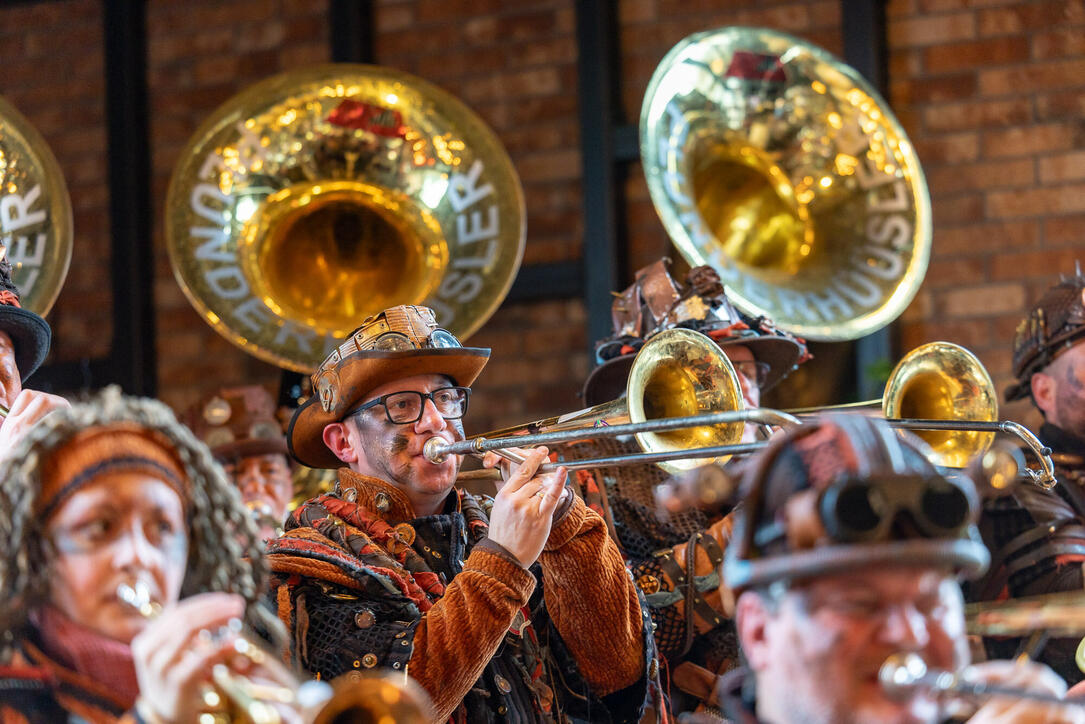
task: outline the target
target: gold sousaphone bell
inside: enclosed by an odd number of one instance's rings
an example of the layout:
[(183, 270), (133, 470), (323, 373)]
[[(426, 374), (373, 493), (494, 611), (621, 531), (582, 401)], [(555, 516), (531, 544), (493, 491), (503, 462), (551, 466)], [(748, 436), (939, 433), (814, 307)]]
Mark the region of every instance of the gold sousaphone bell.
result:
[(0, 96), (0, 240), (4, 253), (13, 266), (13, 280), (19, 290), (21, 307), (44, 317), (56, 301), (68, 271), (73, 248), (72, 209), (69, 194), (57, 161), (41, 135), (10, 103)]
[(688, 36), (667, 54), (653, 75), (643, 103), (640, 121), (641, 156), (651, 197), (668, 234), (690, 266), (709, 264), (718, 271), (732, 301), (748, 314), (769, 316), (781, 328), (815, 341), (855, 339), (878, 329), (896, 318), (914, 297), (927, 268), (931, 239), (931, 216), (928, 190), (913, 147), (883, 99), (858, 72), (810, 43), (774, 30), (730, 27)]
[(312, 372), (336, 341), (348, 335), (366, 316), (397, 304), (425, 304), (434, 308), (443, 326), (462, 339), (477, 329), (503, 300), (519, 267), (525, 239), (524, 196), (511, 162), (493, 132), (466, 106), (442, 90), (405, 73), (374, 66), (338, 64), (294, 70), (263, 81), (225, 102), (195, 133), (173, 174), (166, 203), (167, 244), (176, 278), (194, 306), (215, 329), (248, 352), (271, 363), (300, 372)]

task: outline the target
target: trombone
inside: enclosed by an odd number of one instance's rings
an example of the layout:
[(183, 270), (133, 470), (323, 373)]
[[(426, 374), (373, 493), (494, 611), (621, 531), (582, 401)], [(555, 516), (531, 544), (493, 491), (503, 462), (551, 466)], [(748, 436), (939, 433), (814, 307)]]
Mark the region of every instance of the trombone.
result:
[(806, 408), (787, 411), (800, 417), (825, 411), (880, 406), (887, 423), (894, 428), (912, 430), (929, 445), (934, 453), (934, 463), (942, 467), (965, 468), (968, 462), (988, 449), (997, 433), (1006, 433), (1019, 438), (1035, 455), (1043, 469), (1022, 468), (1020, 473), (1034, 483), (1047, 490), (1055, 486), (1056, 481), (1050, 449), (1043, 445), (1028, 428), (1015, 422), (998, 419), (997, 394), (989, 375), (978, 359), (965, 348), (948, 342), (932, 342), (916, 348), (903, 357), (891, 373), (881, 399), (830, 407)]
[[(571, 469), (654, 463), (673, 475), (711, 462), (724, 462), (732, 455), (754, 452), (764, 443), (740, 443), (745, 422), (788, 427), (801, 423), (796, 417), (780, 411), (761, 408), (745, 410), (741, 389), (735, 369), (718, 345), (705, 335), (682, 327), (660, 332), (644, 344), (631, 365), (625, 396), (587, 409), (510, 428), (505, 428), (453, 444), (436, 437), (425, 442), (423, 453), (431, 463), (442, 463), (449, 455), (480, 454), (491, 451), (519, 463), (523, 459), (506, 448), (559, 444), (605, 437), (634, 436), (643, 452), (540, 466), (540, 472), (548, 472), (560, 467)], [(479, 477), (469, 473), (460, 478)]]

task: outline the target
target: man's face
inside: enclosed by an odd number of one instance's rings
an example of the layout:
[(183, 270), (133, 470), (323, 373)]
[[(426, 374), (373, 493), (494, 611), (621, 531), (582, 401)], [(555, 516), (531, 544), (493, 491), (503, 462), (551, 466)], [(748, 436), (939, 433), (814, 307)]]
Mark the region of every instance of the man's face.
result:
[(16, 364), (14, 344), (7, 333), (0, 331), (0, 403), (9, 409), (22, 389), (20, 373)]
[[(1081, 438), (1085, 438), (1085, 342), (1081, 342), (1060, 354), (1041, 372), (1033, 376), (1048, 378), (1044, 380), (1036, 380), (1033, 385), (1034, 395), (1037, 405), (1044, 412), (1046, 420), (1062, 429)], [(1042, 390), (1038, 395), (1037, 382)]]
[(141, 581), (146, 584), (154, 600), (165, 606), (177, 602), (186, 570), (188, 537), (183, 506), (177, 491), (163, 481), (139, 472), (121, 470), (103, 474), (71, 495), (50, 518), (46, 525), (49, 554), (50, 603), (69, 619), (109, 638), (128, 643), (150, 623), (137, 610), (121, 602), (116, 592), (120, 584)]
[(755, 365), (756, 360), (750, 349), (744, 345), (728, 345), (721, 348), (725, 354), (735, 367), (747, 408), (753, 408), (760, 407), (760, 388), (757, 382), (757, 377)]
[(962, 599), (958, 584), (941, 570), (899, 566), (825, 577), (785, 592), (775, 608), (767, 613), (761, 635), (741, 644), (754, 646), (749, 659), (756, 672), (759, 713), (778, 724), (789, 722), (836, 724), (877, 724), (934, 722), (939, 714), (936, 700), (919, 693), (899, 702), (885, 696), (877, 678), (881, 665), (891, 654), (918, 653), (931, 669), (956, 670), (967, 662)]
[[(242, 499), (246, 506), (260, 515), (261, 520), (265, 519), (279, 523), (284, 520), (288, 507), (293, 495), (293, 480), (290, 466), (285, 455), (278, 453), (248, 456), (223, 464), (227, 473), (240, 490)], [(265, 537), (275, 532), (272, 530), (264, 530)]]
[[(383, 406), (377, 405), (346, 420), (348, 436), (359, 455), (358, 462), (351, 466), (358, 472), (394, 483), (405, 491), (418, 508), (419, 501), (444, 497), (453, 486), (462, 458), (450, 455), (442, 464), (432, 464), (423, 456), (423, 447), (428, 438), (437, 437), (449, 443), (464, 439), (461, 420), (446, 420), (439, 414), (431, 399), (425, 399), (420, 420), (413, 423), (399, 424), (390, 422)], [(452, 385), (451, 380), (441, 375), (417, 375), (392, 382), (373, 390), (359, 404), (396, 392), (411, 391), (426, 393)]]

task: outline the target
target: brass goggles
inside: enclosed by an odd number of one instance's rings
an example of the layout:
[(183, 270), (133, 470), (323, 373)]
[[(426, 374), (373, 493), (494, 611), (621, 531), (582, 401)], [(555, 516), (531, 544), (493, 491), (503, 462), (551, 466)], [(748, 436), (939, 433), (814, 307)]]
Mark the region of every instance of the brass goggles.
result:
[(947, 538), (960, 537), (970, 525), (975, 502), (963, 486), (940, 476), (922, 476), (918, 475), (871, 479), (843, 478), (830, 485), (822, 494), (819, 505), (823, 525), (832, 539), (841, 542), (858, 542), (890, 539), (892, 525), (905, 514), (921, 536), (932, 538)]

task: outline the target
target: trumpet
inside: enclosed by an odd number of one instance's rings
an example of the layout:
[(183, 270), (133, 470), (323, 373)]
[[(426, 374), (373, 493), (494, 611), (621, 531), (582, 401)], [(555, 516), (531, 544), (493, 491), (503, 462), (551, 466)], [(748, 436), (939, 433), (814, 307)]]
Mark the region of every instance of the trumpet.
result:
[[(213, 687), (209, 687), (202, 693), (203, 703), (215, 713), (208, 714), (208, 723), (225, 724), (236, 721), (249, 722), (253, 724), (282, 724), (282, 719), (274, 704), (295, 704), (299, 700), (294, 691), (283, 687), (260, 685), (233, 673), (224, 664), (216, 664), (212, 670)], [(147, 619), (156, 619), (162, 612), (162, 605), (152, 599), (148, 585), (143, 581), (137, 580), (131, 583), (123, 582), (118, 585), (116, 592), (117, 598)], [(257, 664), (262, 663), (266, 656), (263, 650), (244, 637), (239, 636), (235, 643), (235, 651)], [(236, 716), (229, 712), (231, 708), (241, 713)], [(233, 706), (229, 708), (223, 698), (227, 698)], [(240, 624), (233, 627), (239, 632)]]
[(921, 657), (913, 653), (892, 655), (883, 663), (879, 671), (879, 682), (884, 692), (891, 698), (904, 699), (917, 691), (925, 691), (940, 696), (957, 697), (974, 701), (983, 701), (993, 698), (1005, 698), (1034, 701), (1066, 706), (1084, 706), (1084, 698), (1063, 698), (1047, 693), (1030, 691), (1018, 688), (968, 680), (969, 667), (959, 672), (929, 669)]

